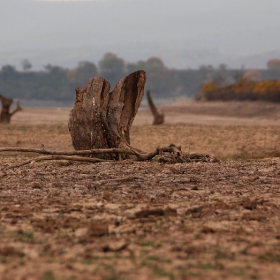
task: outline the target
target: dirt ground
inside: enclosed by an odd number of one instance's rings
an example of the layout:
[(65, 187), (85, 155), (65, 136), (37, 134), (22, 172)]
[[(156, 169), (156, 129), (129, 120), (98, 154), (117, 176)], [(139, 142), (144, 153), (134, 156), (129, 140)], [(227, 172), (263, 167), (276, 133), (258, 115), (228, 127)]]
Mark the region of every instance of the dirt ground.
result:
[[(239, 102), (222, 103), (180, 103), (159, 108), (165, 113), (165, 125), (151, 126), (152, 118), (148, 109), (140, 109), (134, 122), (131, 133), (131, 145), (149, 152), (157, 147), (172, 144), (181, 145), (184, 152), (208, 154), (219, 159), (219, 162), (200, 162), (166, 163), (157, 161), (139, 162), (129, 160), (98, 163), (71, 162), (66, 160), (37, 162), (11, 169), (7, 168), (39, 156), (31, 153), (1, 152), (0, 160), (0, 279), (44, 279), (240, 279), (279, 279), (280, 269), (280, 104)], [(25, 108), (13, 117), (11, 125), (0, 125), (0, 147), (35, 148), (58, 151), (73, 151), (67, 126), (70, 109), (61, 108), (49, 109), (37, 109)]]

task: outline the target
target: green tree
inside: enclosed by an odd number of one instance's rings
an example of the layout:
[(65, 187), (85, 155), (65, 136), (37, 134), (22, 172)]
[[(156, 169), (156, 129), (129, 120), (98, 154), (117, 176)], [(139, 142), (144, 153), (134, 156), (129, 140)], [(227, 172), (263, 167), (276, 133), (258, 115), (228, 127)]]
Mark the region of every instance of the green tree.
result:
[(210, 71), (207, 74), (207, 78), (205, 82), (208, 83), (214, 82), (216, 84), (220, 87), (226, 86), (231, 80), (234, 80), (234, 78), (231, 73), (227, 70), (227, 66), (224, 64), (220, 64), (217, 69), (213, 68), (212, 69), (212, 70), (209, 68)]
[(268, 60), (268, 61), (266, 65), (268, 70), (273, 71), (275, 71), (280, 72), (280, 60), (278, 59), (272, 59)]
[(147, 66), (145, 61), (140, 60), (136, 63), (130, 63), (126, 64), (126, 69), (127, 75), (134, 72), (139, 70), (143, 70), (146, 71)]
[(2, 66), (1, 70), (1, 74), (5, 77), (7, 78), (15, 76), (17, 73), (17, 72), (14, 66), (9, 65), (5, 65), (3, 66)]
[(0, 72), (0, 89), (2, 94), (6, 97), (17, 97), (19, 92), (19, 81), (20, 73), (16, 71), (15, 67), (11, 65), (3, 65)]
[(78, 86), (76, 85), (83, 86), (89, 81), (89, 79), (94, 77), (98, 75), (98, 71), (96, 66), (95, 64), (88, 61), (83, 61), (79, 63), (77, 67), (68, 71), (67, 75), (69, 82), (74, 86)]
[(125, 64), (123, 59), (119, 58), (114, 54), (112, 53), (106, 53), (103, 58), (99, 62), (99, 69), (100, 75), (110, 82), (112, 87), (113, 86), (125, 75)]
[[(40, 77), (40, 82), (38, 85), (38, 89), (36, 93), (36, 99), (53, 100), (62, 100), (68, 98), (71, 92), (70, 90), (71, 88), (67, 77), (68, 69), (57, 66), (54, 66), (50, 64), (49, 64), (45, 66), (45, 70), (46, 70)], [(74, 88), (73, 91), (74, 93)]]
[(160, 95), (166, 95), (168, 86), (168, 81), (170, 74), (170, 70), (166, 67), (161, 59), (157, 57), (150, 57), (146, 62), (147, 81), (146, 88), (149, 90), (151, 90), (152, 94), (159, 96)]
[(22, 62), (22, 66), (23, 70), (28, 70), (32, 68), (32, 64), (28, 61), (30, 60), (24, 59)]

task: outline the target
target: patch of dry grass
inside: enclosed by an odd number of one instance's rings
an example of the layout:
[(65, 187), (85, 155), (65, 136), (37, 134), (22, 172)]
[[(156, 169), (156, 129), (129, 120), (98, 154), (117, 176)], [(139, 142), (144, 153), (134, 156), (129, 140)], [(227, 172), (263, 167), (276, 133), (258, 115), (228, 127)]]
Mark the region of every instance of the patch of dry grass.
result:
[[(163, 125), (159, 126), (143, 125), (132, 126), (131, 135), (131, 145), (147, 152), (154, 150), (157, 146), (165, 146), (173, 143), (177, 145), (181, 145), (184, 152), (208, 154), (223, 159), (257, 159), (267, 157), (275, 157), (280, 155), (280, 127), (274, 126), (240, 126), (234, 125), (228, 126), (206, 125), (208, 126), (198, 125), (179, 124), (175, 125)], [(41, 148), (43, 143), (45, 149), (52, 150), (70, 151), (73, 150), (70, 136), (67, 125), (62, 124), (34, 125), (28, 125), (12, 124), (8, 125), (0, 126), (0, 146), (7, 147)]]
[(216, 157), (226, 159), (226, 158), (241, 159), (254, 159), (273, 156), (279, 156), (280, 150), (280, 128), (275, 126), (268, 127), (260, 126), (249, 127), (247, 126), (214, 126), (190, 125), (180, 124), (182, 125), (145, 126), (136, 126), (132, 128), (131, 139), (132, 145), (141, 149), (148, 151), (157, 147), (173, 143), (177, 145), (181, 145), (184, 152), (209, 154)]

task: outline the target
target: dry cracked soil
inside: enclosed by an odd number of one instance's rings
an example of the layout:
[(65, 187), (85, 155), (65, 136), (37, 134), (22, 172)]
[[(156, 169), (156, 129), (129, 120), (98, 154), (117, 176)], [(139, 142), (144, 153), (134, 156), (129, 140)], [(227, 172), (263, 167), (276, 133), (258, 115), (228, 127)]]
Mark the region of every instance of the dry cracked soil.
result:
[[(152, 126), (152, 117), (147, 109), (139, 109), (131, 133), (132, 146), (148, 151), (173, 143), (181, 145), (184, 152), (208, 154), (220, 160), (212, 162), (196, 161), (176, 163), (163, 162), (156, 160), (141, 162), (129, 160), (93, 163), (58, 160), (34, 162), (24, 165), (19, 164), (38, 157), (35, 153), (0, 152), (0, 280), (44, 279), (241, 279), (280, 279), (280, 108), (278, 104), (260, 103), (203, 103), (182, 103), (161, 107), (166, 116), (166, 123), (160, 126)], [(39, 148), (56, 151), (72, 151), (71, 140), (67, 127), (69, 109), (62, 108), (50, 109), (37, 109), (27, 108), (13, 116), (11, 124), (0, 126), (0, 147)]]

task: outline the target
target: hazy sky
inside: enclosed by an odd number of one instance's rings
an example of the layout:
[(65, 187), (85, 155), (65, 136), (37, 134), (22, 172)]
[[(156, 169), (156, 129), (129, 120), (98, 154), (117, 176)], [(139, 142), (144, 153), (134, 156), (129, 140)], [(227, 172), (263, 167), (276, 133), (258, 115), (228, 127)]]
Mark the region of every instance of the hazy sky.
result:
[[(280, 28), (280, 0), (94, 0), (80, 1), (36, 0), (1, 0), (0, 7), (0, 54), (13, 52), (41, 50), (63, 48), (74, 48), (84, 46), (99, 46), (108, 45), (112, 46), (112, 53), (114, 44), (122, 45), (142, 43), (167, 45), (174, 48), (183, 47), (187, 49), (204, 48), (215, 48), (224, 53), (245, 55), (275, 50), (280, 50), (280, 38), (279, 34)], [(135, 56), (137, 61), (137, 48), (135, 48)]]

